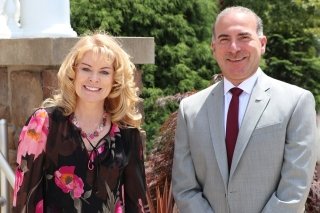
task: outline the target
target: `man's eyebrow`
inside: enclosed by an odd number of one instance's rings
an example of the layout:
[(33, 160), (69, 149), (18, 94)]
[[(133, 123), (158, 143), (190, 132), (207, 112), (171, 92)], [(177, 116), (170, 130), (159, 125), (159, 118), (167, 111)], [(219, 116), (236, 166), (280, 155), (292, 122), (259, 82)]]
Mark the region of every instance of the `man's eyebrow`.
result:
[(240, 35), (238, 36), (251, 36), (251, 33), (247, 32), (242, 32), (238, 34)]
[(225, 38), (230, 36), (226, 34), (221, 34), (216, 38)]

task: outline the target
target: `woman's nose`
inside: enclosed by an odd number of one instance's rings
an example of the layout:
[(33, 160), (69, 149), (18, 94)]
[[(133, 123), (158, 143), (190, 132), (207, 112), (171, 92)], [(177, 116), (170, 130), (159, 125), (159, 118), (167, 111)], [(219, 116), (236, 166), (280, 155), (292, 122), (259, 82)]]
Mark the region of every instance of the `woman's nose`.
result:
[(89, 81), (93, 83), (95, 83), (99, 82), (99, 78), (98, 74), (94, 73), (92, 73), (89, 77)]

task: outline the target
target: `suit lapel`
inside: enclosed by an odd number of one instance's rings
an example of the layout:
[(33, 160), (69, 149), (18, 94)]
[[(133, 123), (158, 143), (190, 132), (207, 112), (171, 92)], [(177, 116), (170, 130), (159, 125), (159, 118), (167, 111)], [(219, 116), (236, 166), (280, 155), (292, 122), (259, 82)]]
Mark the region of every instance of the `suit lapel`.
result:
[(215, 155), (224, 183), (226, 190), (228, 179), (228, 171), (227, 156), (225, 144), (224, 116), (224, 98), (223, 85), (223, 81), (220, 81), (209, 96), (206, 102), (206, 107), (208, 116), (210, 132), (211, 137)]
[(266, 75), (262, 74), (257, 80), (256, 84), (253, 89), (243, 120), (240, 128), (236, 145), (233, 156), (232, 164), (230, 172), (229, 181), (236, 169), (242, 155), (256, 126), (262, 114), (270, 100), (270, 96), (266, 92), (269, 88), (267, 84)]

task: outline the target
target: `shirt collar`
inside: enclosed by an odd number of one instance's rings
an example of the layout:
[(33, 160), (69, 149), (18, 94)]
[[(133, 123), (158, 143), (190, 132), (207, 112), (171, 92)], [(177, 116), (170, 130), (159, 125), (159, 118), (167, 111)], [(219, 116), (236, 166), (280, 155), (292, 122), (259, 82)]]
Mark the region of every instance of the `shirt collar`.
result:
[[(255, 83), (258, 77), (261, 75), (262, 71), (259, 67), (258, 70), (251, 76), (248, 79), (244, 80), (240, 85), (236, 86), (241, 89), (246, 93), (250, 95), (253, 89)], [(224, 96), (231, 88), (236, 87), (231, 82), (224, 77)]]

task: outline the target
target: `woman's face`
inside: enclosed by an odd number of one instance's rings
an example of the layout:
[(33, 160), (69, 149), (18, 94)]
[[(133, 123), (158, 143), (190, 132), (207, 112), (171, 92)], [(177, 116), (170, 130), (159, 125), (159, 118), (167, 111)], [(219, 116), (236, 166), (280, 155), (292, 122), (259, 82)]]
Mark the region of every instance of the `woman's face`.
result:
[(76, 74), (74, 84), (76, 93), (78, 97), (77, 104), (85, 103), (96, 104), (104, 104), (104, 100), (110, 93), (113, 85), (114, 79), (114, 75), (113, 60), (109, 60), (104, 56), (99, 54), (95, 54), (91, 51), (87, 51), (78, 63), (76, 67)]

